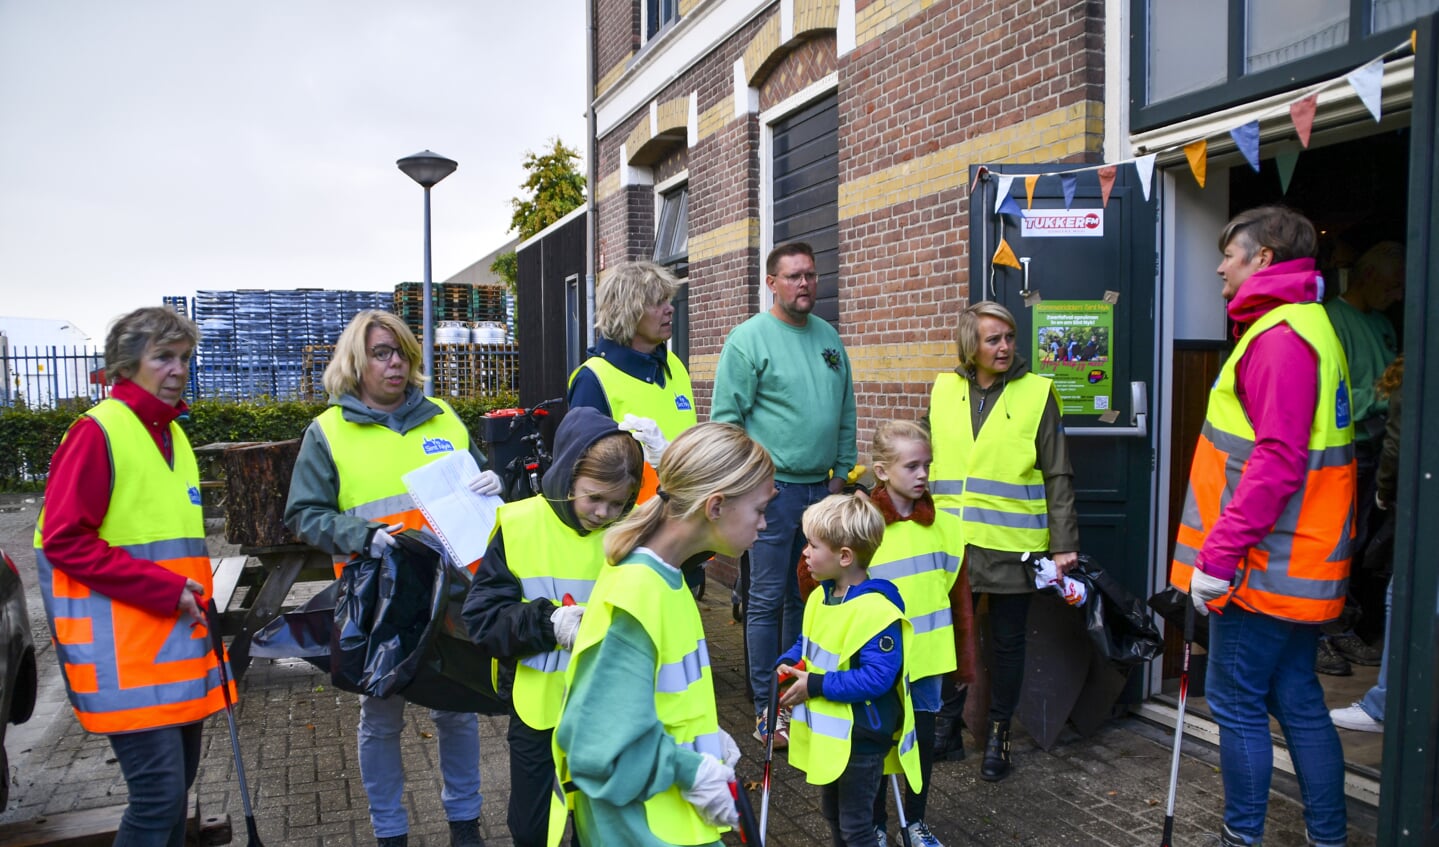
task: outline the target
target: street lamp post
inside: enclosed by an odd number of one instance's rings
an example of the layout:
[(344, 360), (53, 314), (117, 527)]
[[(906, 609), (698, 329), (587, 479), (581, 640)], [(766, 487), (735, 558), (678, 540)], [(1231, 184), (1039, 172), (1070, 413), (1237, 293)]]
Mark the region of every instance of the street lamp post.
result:
[(433, 365), (434, 341), (432, 295), (430, 201), (430, 189), (457, 169), (457, 162), (427, 150), (396, 161), (398, 168), (424, 188), (424, 243), (422, 309), (422, 326), (423, 370), (426, 377), (425, 396), (434, 396), (434, 374)]

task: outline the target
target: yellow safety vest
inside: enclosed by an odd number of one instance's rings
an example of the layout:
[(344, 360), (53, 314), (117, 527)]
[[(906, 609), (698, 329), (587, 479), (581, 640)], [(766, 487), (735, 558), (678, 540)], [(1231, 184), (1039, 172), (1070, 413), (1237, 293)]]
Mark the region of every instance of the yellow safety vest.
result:
[[(541, 494), (501, 506), (498, 512), (496, 528), (503, 530), (506, 559), (511, 572), (519, 582), (525, 603), (544, 598), (559, 606), (568, 593), (579, 607), (589, 602), (598, 575), (605, 564), (602, 530), (580, 535), (560, 518)], [(529, 656), (516, 663), (513, 691), (513, 703), (517, 713), (527, 726), (539, 730), (553, 729), (557, 723), (563, 698), (565, 674), (570, 662), (571, 652), (557, 647), (553, 651)]]
[[(344, 419), (341, 407), (332, 405), (316, 418), (327, 440), (339, 481), (338, 508), (343, 514), (386, 524), (402, 523), (405, 529), (428, 529), (424, 515), (415, 505), (402, 480), (403, 475), (455, 451), (468, 451), (470, 443), (469, 434), (460, 418), (446, 402), (437, 398), (430, 398), (442, 411), (403, 435), (383, 425), (353, 423)], [(335, 555), (335, 575), (355, 556)]]
[[(42, 596), (71, 703), (81, 725), (92, 733), (113, 734), (187, 724), (203, 719), (225, 708), (218, 667), (207, 628), (173, 612), (158, 615), (92, 591), (53, 566), (43, 552), (43, 508), (33, 537)], [(110, 503), (97, 535), (107, 543), (202, 584), (206, 597), (214, 593), (209, 558), (206, 548), (197, 465), (185, 432), (174, 421), (169, 426), (173, 447), (173, 468), (167, 463), (143, 424), (124, 403), (111, 397), (86, 412), (105, 432), (113, 471)]]
[[(579, 367), (591, 369), (597, 378), (609, 404), (611, 417), (618, 423), (628, 414), (653, 419), (667, 440), (672, 441), (680, 434), (697, 423), (691, 379), (683, 364), (673, 352), (667, 352), (668, 377), (664, 386), (638, 379), (626, 373), (602, 357), (592, 356)], [(572, 385), (578, 368), (569, 381)]]
[(904, 603), (905, 616), (913, 627), (913, 648), (906, 668), (910, 678), (916, 680), (954, 671), (957, 666), (949, 593), (958, 579), (964, 548), (963, 528), (959, 518), (937, 509), (934, 523), (927, 527), (910, 520), (897, 521), (886, 526), (883, 540), (868, 568), (869, 577), (888, 580), (896, 586)]
[(1336, 619), (1343, 610), (1353, 542), (1354, 505), (1356, 473), (1347, 361), (1324, 308), (1317, 302), (1276, 307), (1249, 327), (1225, 364), (1211, 392), (1204, 426), (1195, 452), (1172, 565), (1171, 583), (1188, 592), (1195, 560), (1207, 536), (1234, 495), (1255, 445), (1256, 434), (1235, 390), (1237, 365), (1254, 337), (1283, 322), (1311, 346), (1318, 358), (1318, 397), (1307, 446), (1307, 468), (1303, 488), (1291, 495), (1281, 515), (1264, 539), (1249, 549), (1238, 566), (1239, 580), (1231, 598), (1244, 609), (1292, 621), (1322, 623)]
[[(642, 625), (658, 652), (654, 681), (656, 715), (678, 746), (723, 759), (710, 661), (702, 622), (692, 595), (681, 579), (673, 589), (658, 571), (666, 565), (643, 553), (633, 552), (617, 565), (601, 570), (574, 645), (574, 659), (566, 673), (566, 687), (572, 684), (578, 657), (606, 637), (616, 609), (623, 610)], [(644, 801), (647, 820), (655, 838), (672, 845), (699, 845), (718, 841), (723, 830), (706, 823), (676, 784)], [(556, 741), (556, 762), (561, 778), (568, 778), (565, 754)]]
[[(903, 719), (895, 746), (885, 760), (885, 773), (904, 772), (913, 790), (921, 790), (922, 782), (907, 669), (912, 655), (912, 628), (898, 608), (880, 593), (869, 593), (835, 605), (826, 604), (824, 587), (812, 592), (806, 603), (802, 628), (802, 655), (808, 672), (814, 674), (848, 670), (855, 654), (874, 637), (896, 621), (901, 623), (903, 664), (899, 682)], [(789, 763), (805, 772), (808, 783), (820, 785), (831, 783), (842, 775), (850, 759), (854, 704), (838, 703), (820, 697), (807, 700), (793, 708), (790, 728)]]
[(1054, 389), (1051, 380), (1031, 373), (1006, 384), (995, 408), (975, 436), (971, 425), (969, 381), (952, 372), (938, 375), (931, 396), (930, 419), (934, 446), (929, 486), (937, 507), (959, 516), (964, 524), (964, 542), (988, 549), (1017, 552), (1049, 550), (1048, 512), (1042, 471), (1037, 466), (1036, 438), (1046, 404)]

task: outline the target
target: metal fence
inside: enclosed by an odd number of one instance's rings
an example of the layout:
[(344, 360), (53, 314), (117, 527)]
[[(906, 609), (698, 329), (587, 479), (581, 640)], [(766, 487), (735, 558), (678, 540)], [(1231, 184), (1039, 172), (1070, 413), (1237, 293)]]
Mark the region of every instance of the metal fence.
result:
[[(197, 353), (192, 365), (187, 399), (217, 399), (250, 400), (261, 398), (318, 401), (326, 399), (321, 377), (333, 354), (333, 345), (238, 345), (231, 347), (210, 347)], [(68, 402), (97, 402), (108, 395), (102, 350), (86, 347), (0, 347), (0, 362), (4, 375), (4, 387), (0, 391), (0, 405), (45, 408)], [(485, 398), (518, 391), (518, 348), (512, 344), (436, 344), (434, 360), (434, 395), (447, 398)]]

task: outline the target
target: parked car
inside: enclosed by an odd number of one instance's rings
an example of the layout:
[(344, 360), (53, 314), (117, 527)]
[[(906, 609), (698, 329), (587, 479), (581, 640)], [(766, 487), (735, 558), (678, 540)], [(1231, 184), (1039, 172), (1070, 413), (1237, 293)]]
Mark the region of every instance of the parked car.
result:
[(35, 706), (37, 691), (37, 672), (34, 646), (26, 606), (24, 590), (15, 563), (4, 551), (0, 550), (3, 565), (0, 569), (0, 812), (7, 807), (11, 781), (7, 753), (3, 744), (9, 723), (19, 724), (29, 720)]

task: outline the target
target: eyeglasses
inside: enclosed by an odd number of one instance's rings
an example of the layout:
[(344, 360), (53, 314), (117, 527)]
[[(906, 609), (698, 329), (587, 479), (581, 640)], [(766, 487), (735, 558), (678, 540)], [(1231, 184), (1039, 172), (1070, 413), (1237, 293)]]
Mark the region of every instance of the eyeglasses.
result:
[(405, 355), (401, 350), (395, 347), (387, 345), (376, 345), (368, 350), (370, 357), (382, 363), (390, 361), (392, 357), (398, 355), (402, 361), (406, 359)]
[(788, 282), (793, 283), (803, 280), (812, 284), (816, 282), (818, 278), (818, 274), (814, 271), (809, 272), (790, 274), (782, 274), (780, 277)]

